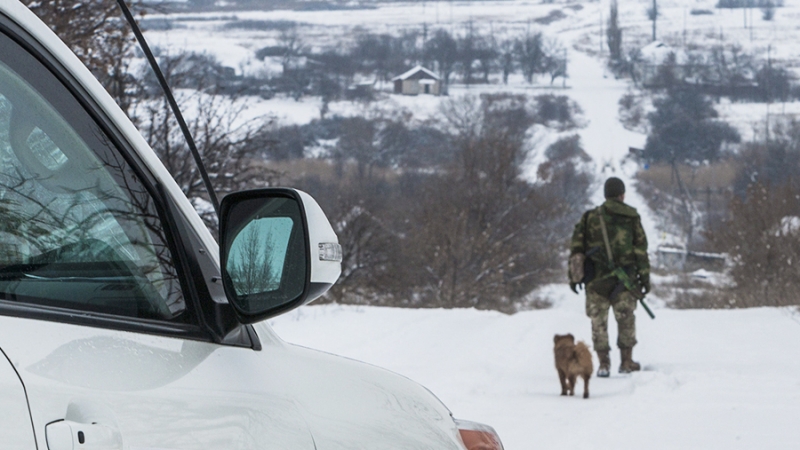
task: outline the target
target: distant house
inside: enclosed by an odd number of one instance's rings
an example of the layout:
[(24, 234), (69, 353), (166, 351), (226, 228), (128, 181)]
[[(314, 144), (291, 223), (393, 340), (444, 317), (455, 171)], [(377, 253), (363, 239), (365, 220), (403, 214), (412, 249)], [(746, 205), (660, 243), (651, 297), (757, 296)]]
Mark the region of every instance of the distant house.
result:
[(413, 95), (423, 94), (440, 95), (441, 89), (441, 84), (440, 77), (431, 71), (421, 66), (416, 66), (410, 70), (392, 79), (394, 86), (394, 94)]

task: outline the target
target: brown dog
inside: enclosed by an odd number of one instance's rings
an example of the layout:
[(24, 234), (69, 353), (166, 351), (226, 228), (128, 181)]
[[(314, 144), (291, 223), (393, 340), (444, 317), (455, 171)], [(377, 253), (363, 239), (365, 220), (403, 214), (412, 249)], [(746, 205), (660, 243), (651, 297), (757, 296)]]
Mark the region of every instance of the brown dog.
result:
[(564, 335), (555, 335), (554, 340), (555, 365), (558, 372), (562, 390), (561, 395), (574, 395), (575, 382), (578, 376), (582, 377), (584, 381), (584, 389), (583, 398), (588, 398), (589, 394), (588, 385), (593, 369), (592, 357), (588, 347), (582, 342), (575, 343), (574, 336), (570, 334)]

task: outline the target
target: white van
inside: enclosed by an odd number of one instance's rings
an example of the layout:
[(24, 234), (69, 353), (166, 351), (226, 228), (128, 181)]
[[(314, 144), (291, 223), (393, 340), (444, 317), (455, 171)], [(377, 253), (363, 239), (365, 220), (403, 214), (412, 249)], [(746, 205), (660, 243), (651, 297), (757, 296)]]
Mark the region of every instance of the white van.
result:
[(0, 414), (0, 449), (127, 449), (131, 450), (286, 449), (503, 449), (491, 427), (454, 420), (447, 408), (422, 386), (380, 368), (288, 344), (279, 339), (262, 319), (293, 309), (323, 294), (339, 276), (341, 256), (337, 238), (321, 209), (309, 195), (292, 189), (270, 189), (229, 194), (221, 204), (220, 248), (152, 150), (94, 77), (47, 26), (16, 0), (0, 1)]

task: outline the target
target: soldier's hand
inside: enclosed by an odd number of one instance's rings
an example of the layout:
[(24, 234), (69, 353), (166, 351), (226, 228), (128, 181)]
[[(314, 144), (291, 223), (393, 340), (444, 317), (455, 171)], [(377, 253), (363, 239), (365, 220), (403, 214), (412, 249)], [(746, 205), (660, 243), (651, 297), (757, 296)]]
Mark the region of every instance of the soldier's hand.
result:
[(578, 288), (579, 284), (577, 283), (570, 283), (569, 285), (571, 290), (576, 294), (578, 294), (577, 286)]
[(646, 295), (650, 292), (651, 288), (649, 276), (644, 276), (646, 277), (640, 277), (640, 284), (642, 289), (642, 293)]

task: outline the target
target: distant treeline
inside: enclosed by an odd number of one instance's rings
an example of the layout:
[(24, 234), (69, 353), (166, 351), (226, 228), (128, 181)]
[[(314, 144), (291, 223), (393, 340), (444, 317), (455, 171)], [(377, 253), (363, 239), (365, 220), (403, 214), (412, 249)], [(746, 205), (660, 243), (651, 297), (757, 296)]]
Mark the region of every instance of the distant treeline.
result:
[[(533, 83), (537, 75), (546, 75), (551, 83), (557, 78), (567, 76), (566, 49), (556, 40), (547, 38), (539, 32), (530, 32), (516, 37), (500, 39), (469, 22), (459, 33), (452, 33), (444, 28), (407, 30), (398, 35), (362, 33), (348, 46), (324, 49), (313, 48), (304, 40), (299, 28), (282, 23), (261, 24), (279, 32), (276, 45), (260, 48), (255, 55), (258, 59), (273, 58), (281, 62), (282, 72), (270, 78), (269, 84), (277, 92), (288, 92), (295, 96), (320, 95), (326, 98), (343, 98), (356, 80), (371, 80), (377, 83), (385, 83), (416, 65), (422, 65), (434, 71), (441, 77), (444, 92), (454, 79), (466, 84), (489, 83), (491, 75), (499, 75), (506, 84), (511, 74), (520, 73), (528, 83)], [(232, 22), (226, 26), (238, 26), (237, 22)], [(248, 28), (257, 25), (247, 21)]]

